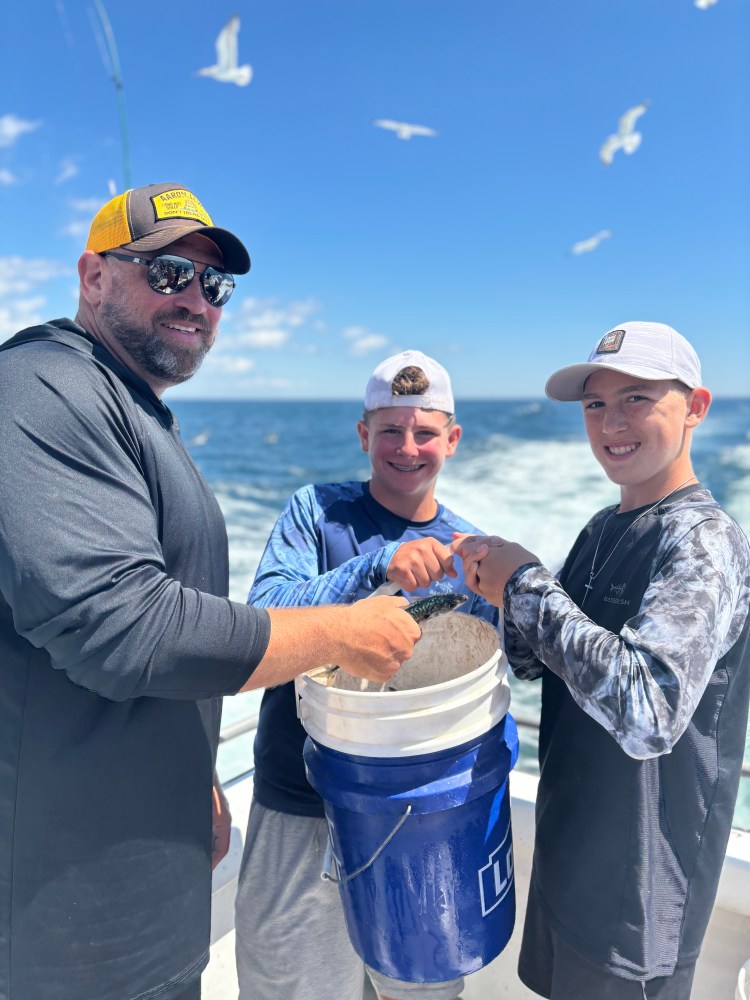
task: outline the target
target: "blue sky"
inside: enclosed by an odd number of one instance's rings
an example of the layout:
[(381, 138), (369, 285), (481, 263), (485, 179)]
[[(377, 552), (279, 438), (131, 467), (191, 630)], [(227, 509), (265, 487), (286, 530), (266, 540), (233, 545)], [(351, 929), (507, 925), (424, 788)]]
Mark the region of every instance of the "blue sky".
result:
[[(143, 0), (103, 0), (119, 50), (133, 186), (173, 180), (195, 191), (217, 223), (233, 230), (247, 243), (254, 264), (225, 310), (219, 342), (194, 380), (170, 392), (185, 398), (358, 398), (371, 369), (386, 355), (408, 347), (425, 350), (450, 368), (457, 398), (540, 396), (550, 371), (584, 358), (601, 333), (627, 319), (669, 322), (692, 341), (703, 360), (705, 382), (719, 395), (747, 395), (750, 390), (750, 4), (745, 0), (721, 0), (702, 10), (691, 0), (282, 0), (206, 4), (190, 0), (165, 7)], [(76, 261), (95, 210), (125, 183), (117, 96), (102, 55), (101, 29), (91, 0), (33, 0), (4, 9), (0, 64), (0, 341), (31, 322), (76, 313)], [(242, 88), (195, 74), (214, 62), (214, 39), (233, 13), (240, 14), (239, 60), (253, 67), (251, 84)], [(651, 103), (636, 125), (643, 138), (639, 150), (603, 167), (597, 151), (625, 111), (646, 99)], [(379, 117), (427, 125), (439, 134), (405, 141), (371, 123)], [(591, 252), (572, 254), (571, 247), (603, 230), (613, 233)]]

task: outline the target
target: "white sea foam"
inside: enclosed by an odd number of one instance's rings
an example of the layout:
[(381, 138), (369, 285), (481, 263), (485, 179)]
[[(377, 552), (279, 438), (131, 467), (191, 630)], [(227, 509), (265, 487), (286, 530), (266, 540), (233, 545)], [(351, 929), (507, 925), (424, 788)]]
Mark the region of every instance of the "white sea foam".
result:
[(737, 521), (750, 537), (750, 444), (741, 444), (724, 450), (721, 455), (721, 464), (732, 467), (732, 481), (728, 488), (725, 505), (727, 510)]
[(526, 546), (552, 569), (558, 569), (582, 527), (597, 510), (618, 500), (617, 489), (603, 475), (586, 442), (520, 441), (499, 436), (487, 442), (487, 446), (481, 453), (454, 459), (444, 467), (437, 492), (440, 500), (486, 532), (501, 535)]
[(220, 487), (214, 490), (226, 522), (229, 545), (230, 578), (229, 597), (235, 601), (245, 603), (259, 560), (281, 507), (274, 503), (260, 503), (248, 494), (254, 491), (243, 487), (239, 490), (232, 486), (232, 494), (240, 493), (245, 495), (231, 495)]

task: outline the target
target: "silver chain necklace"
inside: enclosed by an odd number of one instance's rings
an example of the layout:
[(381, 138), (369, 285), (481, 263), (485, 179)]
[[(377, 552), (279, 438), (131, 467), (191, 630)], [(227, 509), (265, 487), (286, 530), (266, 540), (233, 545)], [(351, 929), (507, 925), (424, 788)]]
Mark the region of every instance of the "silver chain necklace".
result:
[(611, 558), (622, 540), (637, 522), (663, 503), (672, 495), (694, 480), (697, 482), (697, 477), (693, 475), (645, 510), (628, 525), (617, 540), (599, 569), (595, 571), (595, 566), (601, 542), (607, 525), (612, 516), (619, 510), (619, 506), (612, 511), (603, 522), (592, 561), (588, 583), (584, 583), (585, 591), (581, 604), (582, 608), (591, 590), (594, 582)]

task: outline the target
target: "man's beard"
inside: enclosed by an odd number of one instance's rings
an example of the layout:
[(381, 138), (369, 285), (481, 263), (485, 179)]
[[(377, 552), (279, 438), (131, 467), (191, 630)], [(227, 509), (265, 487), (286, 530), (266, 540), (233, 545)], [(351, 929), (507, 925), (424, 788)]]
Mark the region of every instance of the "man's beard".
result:
[[(176, 385), (190, 379), (200, 366), (213, 343), (212, 331), (208, 328), (204, 316), (190, 314), (188, 310), (173, 307), (153, 315), (150, 327), (139, 326), (128, 309), (120, 303), (111, 300), (102, 304), (100, 314), (103, 323), (111, 334), (143, 371), (168, 384)], [(201, 340), (194, 346), (175, 341), (168, 342), (158, 331), (158, 325), (165, 321), (196, 326), (201, 334)]]

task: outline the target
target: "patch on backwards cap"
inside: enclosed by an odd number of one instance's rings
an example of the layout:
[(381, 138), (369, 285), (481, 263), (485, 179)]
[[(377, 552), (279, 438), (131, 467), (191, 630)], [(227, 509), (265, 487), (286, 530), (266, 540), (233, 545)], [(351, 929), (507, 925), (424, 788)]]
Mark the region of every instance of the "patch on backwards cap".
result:
[[(438, 410), (452, 414), (455, 408), (450, 379), (447, 371), (435, 360), (416, 350), (407, 350), (386, 359), (377, 366), (367, 384), (365, 392), (364, 409), (369, 412), (378, 409), (393, 407), (409, 407)], [(421, 395), (403, 394), (393, 394), (393, 382), (399, 372), (408, 367), (418, 368), (424, 375), (428, 383), (427, 391)]]
[(595, 354), (606, 354), (617, 353), (621, 349), (623, 341), (625, 337), (626, 331), (622, 329), (611, 330), (603, 336), (596, 349)]

